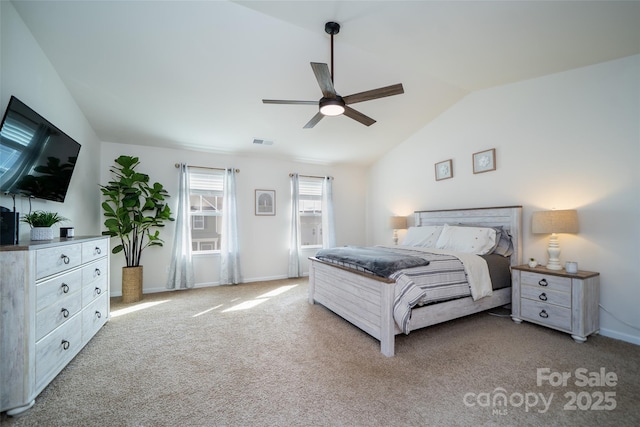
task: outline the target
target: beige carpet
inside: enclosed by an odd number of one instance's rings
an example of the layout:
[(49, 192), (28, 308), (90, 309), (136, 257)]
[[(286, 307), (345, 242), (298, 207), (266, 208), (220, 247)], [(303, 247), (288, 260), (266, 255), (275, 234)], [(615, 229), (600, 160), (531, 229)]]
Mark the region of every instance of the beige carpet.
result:
[[(146, 295), (141, 304), (122, 305), (117, 298), (112, 299), (113, 318), (37, 399), (34, 407), (20, 418), (0, 418), (2, 426), (328, 426), (635, 426), (640, 425), (640, 347), (600, 336), (591, 337), (585, 344), (574, 343), (568, 335), (530, 324), (517, 325), (508, 318), (483, 313), (410, 333), (396, 339), (396, 356), (388, 359), (380, 354), (378, 342), (319, 305), (308, 305), (306, 298), (307, 283), (305, 279), (278, 281)], [(602, 369), (618, 376), (616, 385), (591, 386), (576, 384), (579, 368), (594, 376)], [(565, 385), (537, 384), (537, 368), (548, 368), (553, 380), (563, 371), (572, 374)], [(124, 315), (124, 308), (140, 308)]]

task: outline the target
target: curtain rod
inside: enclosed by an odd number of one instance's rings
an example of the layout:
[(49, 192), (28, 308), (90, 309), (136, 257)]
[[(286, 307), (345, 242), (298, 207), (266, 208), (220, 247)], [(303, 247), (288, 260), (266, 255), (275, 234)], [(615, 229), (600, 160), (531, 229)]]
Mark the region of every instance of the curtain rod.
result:
[[(228, 169), (226, 168), (206, 167), (202, 166), (201, 166), (187, 165), (188, 168), (195, 168), (213, 170), (219, 170), (224, 171)], [(175, 168), (180, 168), (181, 163), (175, 163)], [(235, 169), (235, 172), (238, 173), (240, 172), (240, 169)]]
[[(300, 174), (297, 176), (301, 177), (310, 178), (317, 178), (321, 179), (328, 178), (332, 180), (335, 179), (331, 176), (323, 176), (305, 175)], [(289, 177), (291, 177), (295, 174), (290, 172)]]

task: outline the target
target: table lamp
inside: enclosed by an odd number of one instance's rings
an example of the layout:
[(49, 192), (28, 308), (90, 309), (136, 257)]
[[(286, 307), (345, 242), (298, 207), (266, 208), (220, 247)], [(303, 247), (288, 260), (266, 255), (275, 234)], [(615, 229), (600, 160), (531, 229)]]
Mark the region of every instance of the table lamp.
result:
[(546, 268), (552, 270), (561, 270), (562, 268), (559, 259), (560, 250), (557, 233), (578, 233), (578, 227), (577, 210), (551, 210), (549, 211), (542, 211), (534, 212), (532, 218), (532, 233), (537, 234), (551, 234), (549, 241), (548, 249), (549, 259)]
[(396, 246), (398, 243), (398, 237), (397, 230), (404, 229), (408, 228), (407, 227), (407, 218), (404, 216), (393, 216), (390, 220), (390, 224), (394, 231), (393, 237), (394, 243)]

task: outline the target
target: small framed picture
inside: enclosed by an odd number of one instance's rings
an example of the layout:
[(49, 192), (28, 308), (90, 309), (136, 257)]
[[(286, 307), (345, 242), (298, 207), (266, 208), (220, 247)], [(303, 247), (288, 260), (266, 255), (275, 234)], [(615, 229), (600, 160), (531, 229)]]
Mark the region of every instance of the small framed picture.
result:
[(272, 216), (276, 214), (276, 203), (275, 197), (276, 193), (275, 190), (255, 190), (255, 215), (266, 216)]
[(473, 154), (473, 172), (474, 174), (486, 172), (496, 170), (495, 148), (488, 150), (482, 151)]
[(452, 158), (435, 164), (435, 177), (436, 181), (452, 178), (453, 177), (452, 162)]

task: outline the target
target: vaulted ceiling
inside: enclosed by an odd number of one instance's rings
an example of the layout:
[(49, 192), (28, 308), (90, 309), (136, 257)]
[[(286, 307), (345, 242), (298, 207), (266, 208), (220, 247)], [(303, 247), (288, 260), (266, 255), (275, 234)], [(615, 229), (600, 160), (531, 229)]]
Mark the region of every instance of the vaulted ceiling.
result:
[[(102, 141), (148, 145), (324, 163), (370, 163), (420, 129), (471, 92), (640, 53), (640, 2), (592, 1), (128, 1), (13, 1), (14, 5)], [(309, 62), (330, 63), (330, 36), (323, 30), (326, 21), (336, 21), (343, 27), (334, 39), (334, 83), (339, 94), (346, 95), (402, 82), (405, 94), (352, 105), (378, 122), (368, 127), (344, 116), (326, 117), (312, 129), (302, 128), (317, 111), (317, 105), (264, 105), (262, 99), (320, 100), (321, 93)], [(255, 138), (271, 141), (272, 145), (253, 144)]]

